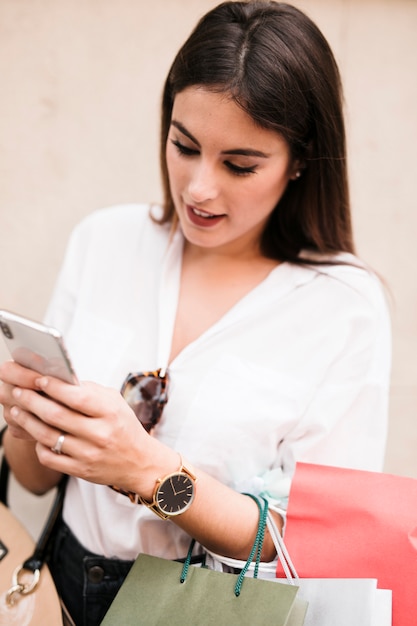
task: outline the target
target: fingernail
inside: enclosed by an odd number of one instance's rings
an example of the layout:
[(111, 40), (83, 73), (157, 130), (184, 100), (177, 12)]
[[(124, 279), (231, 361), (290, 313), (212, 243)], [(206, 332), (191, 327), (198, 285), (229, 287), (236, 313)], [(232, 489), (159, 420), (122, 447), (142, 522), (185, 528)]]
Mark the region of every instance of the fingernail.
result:
[(22, 389), (15, 387), (12, 392), (12, 395), (17, 399), (21, 397), (22, 393)]
[(40, 377), (42, 378), (38, 378), (35, 380), (35, 384), (38, 388), (42, 389), (44, 389), (47, 387), (48, 383), (48, 379), (45, 377)]
[(19, 415), (19, 411), (18, 407), (14, 406), (10, 409), (10, 415), (11, 413), (12, 417), (17, 417)]

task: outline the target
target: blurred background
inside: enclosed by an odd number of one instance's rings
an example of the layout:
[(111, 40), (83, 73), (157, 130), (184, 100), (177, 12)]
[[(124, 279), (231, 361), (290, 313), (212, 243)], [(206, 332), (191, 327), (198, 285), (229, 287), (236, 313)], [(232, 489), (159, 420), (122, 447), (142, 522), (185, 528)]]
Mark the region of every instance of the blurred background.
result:
[[(70, 230), (81, 218), (97, 208), (123, 202), (161, 200), (158, 161), (159, 107), (162, 84), (176, 52), (201, 15), (219, 2), (207, 0), (0, 0), (0, 306), (36, 319), (42, 319), (63, 255)], [(344, 82), (354, 226), (359, 254), (379, 272), (389, 288), (393, 330), (393, 359), (389, 437), (385, 471), (417, 478), (417, 218), (415, 186), (417, 171), (417, 2), (413, 0), (295, 0), (291, 3), (304, 10), (320, 27), (334, 50)], [(36, 499), (13, 485), (12, 507), (32, 533), (36, 536), (51, 496)], [(0, 361), (8, 357), (0, 341)]]

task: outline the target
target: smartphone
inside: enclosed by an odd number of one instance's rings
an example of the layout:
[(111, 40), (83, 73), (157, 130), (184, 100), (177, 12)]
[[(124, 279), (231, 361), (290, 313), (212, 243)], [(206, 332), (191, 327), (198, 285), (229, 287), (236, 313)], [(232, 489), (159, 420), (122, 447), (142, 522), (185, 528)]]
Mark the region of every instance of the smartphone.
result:
[(5, 310), (0, 310), (0, 325), (1, 333), (8, 349), (14, 361), (43, 375), (50, 375), (72, 384), (78, 384), (78, 380), (66, 350), (61, 333), (55, 329)]

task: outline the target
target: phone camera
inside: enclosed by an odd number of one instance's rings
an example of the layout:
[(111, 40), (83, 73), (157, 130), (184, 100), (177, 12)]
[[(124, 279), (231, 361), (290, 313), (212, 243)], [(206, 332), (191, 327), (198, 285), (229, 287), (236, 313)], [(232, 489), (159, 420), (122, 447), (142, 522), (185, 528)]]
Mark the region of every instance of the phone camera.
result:
[(11, 330), (7, 323), (3, 323), (5, 322), (0, 322), (0, 326), (2, 331), (4, 335), (7, 339), (13, 339), (13, 335)]

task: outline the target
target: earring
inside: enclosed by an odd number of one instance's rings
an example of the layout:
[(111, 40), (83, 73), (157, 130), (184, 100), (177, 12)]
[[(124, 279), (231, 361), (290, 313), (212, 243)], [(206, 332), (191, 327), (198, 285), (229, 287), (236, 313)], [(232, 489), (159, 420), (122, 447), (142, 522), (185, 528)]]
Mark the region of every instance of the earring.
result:
[(299, 170), (297, 170), (295, 174), (295, 179), (296, 179), (300, 178), (301, 174), (301, 171)]

